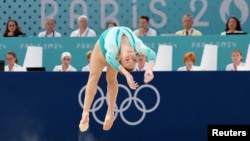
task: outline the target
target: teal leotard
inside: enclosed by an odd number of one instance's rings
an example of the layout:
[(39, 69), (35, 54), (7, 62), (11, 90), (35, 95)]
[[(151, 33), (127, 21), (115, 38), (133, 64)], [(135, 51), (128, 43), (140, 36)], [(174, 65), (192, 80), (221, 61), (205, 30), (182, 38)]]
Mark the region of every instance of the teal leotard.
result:
[(155, 61), (156, 57), (156, 53), (148, 47), (145, 45), (143, 43), (129, 28), (120, 26), (121, 27), (113, 27), (108, 29), (101, 34), (99, 41), (101, 50), (106, 59), (107, 63), (112, 66), (115, 70), (119, 71), (120, 64), (117, 59), (118, 54), (119, 54), (121, 43), (121, 39), (124, 34), (128, 37), (130, 43), (135, 52), (138, 53), (145, 55), (147, 57), (148, 61)]

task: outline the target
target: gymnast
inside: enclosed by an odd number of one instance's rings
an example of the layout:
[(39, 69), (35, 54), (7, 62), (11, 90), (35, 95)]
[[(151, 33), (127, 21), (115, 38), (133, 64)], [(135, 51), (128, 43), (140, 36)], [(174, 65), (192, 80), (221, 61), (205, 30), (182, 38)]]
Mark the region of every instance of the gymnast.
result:
[(129, 73), (134, 70), (136, 63), (136, 53), (142, 54), (147, 56), (148, 61), (148, 65), (147, 69), (144, 74), (144, 83), (149, 83), (154, 77), (153, 72), (153, 68), (155, 64), (156, 54), (155, 52), (145, 45), (143, 43), (129, 28), (121, 26), (113, 27), (106, 30), (102, 33), (99, 39), (94, 46), (90, 61), (90, 67), (88, 81), (86, 87), (82, 116), (79, 126), (81, 132), (87, 131), (89, 124), (89, 113), (95, 94), (96, 94), (98, 82), (103, 71), (103, 68), (107, 65), (106, 77), (107, 85), (107, 89), (108, 107), (103, 125), (103, 130), (108, 131), (112, 126), (115, 119), (114, 115), (117, 95), (118, 93), (118, 85), (117, 76), (118, 72), (124, 75), (127, 81), (127, 83), (131, 89), (135, 89), (139, 86), (135, 80), (134, 82), (133, 76)]

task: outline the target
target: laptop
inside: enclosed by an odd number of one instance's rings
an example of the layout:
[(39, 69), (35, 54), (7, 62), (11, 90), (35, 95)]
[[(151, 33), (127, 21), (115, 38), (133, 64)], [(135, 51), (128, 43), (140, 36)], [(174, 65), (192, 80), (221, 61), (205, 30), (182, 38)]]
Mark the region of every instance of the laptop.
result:
[(5, 63), (5, 61), (4, 60), (0, 60), (0, 71), (4, 71)]
[(27, 67), (27, 69), (26, 67), (27, 71), (38, 72), (42, 72), (46, 71), (45, 67)]

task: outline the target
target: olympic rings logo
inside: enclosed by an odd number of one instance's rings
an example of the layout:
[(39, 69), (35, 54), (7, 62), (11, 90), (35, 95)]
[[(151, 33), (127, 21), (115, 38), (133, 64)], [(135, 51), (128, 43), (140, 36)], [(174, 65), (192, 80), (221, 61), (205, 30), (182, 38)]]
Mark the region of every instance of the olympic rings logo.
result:
[[(148, 84), (144, 84), (139, 87), (134, 93), (134, 95), (133, 95), (128, 87), (122, 84), (118, 84), (120, 90), (121, 89), (125, 90), (128, 95), (128, 97), (121, 102), (119, 108), (116, 103), (115, 116), (116, 119), (119, 114), (122, 120), (122, 121), (128, 125), (134, 126), (140, 124), (145, 118), (147, 113), (148, 113), (152, 112), (156, 110), (160, 103), (160, 94), (158, 90), (152, 85)], [(99, 97), (93, 102), (92, 107), (90, 111), (92, 113), (93, 117), (97, 123), (102, 124), (103, 124), (103, 121), (98, 118), (96, 114), (97, 111), (101, 109), (105, 101), (107, 104), (107, 98), (104, 94), (103, 90), (98, 86), (97, 89), (101, 96)], [(146, 89), (144, 88), (147, 88), (152, 89), (156, 97), (156, 101), (153, 107), (147, 109), (145, 103), (139, 98), (138, 97), (139, 92), (143, 89)], [(141, 117), (136, 121), (130, 121), (124, 117), (124, 112), (130, 108), (131, 104), (134, 104), (137, 109), (138, 110), (143, 113), (142, 114)], [(81, 107), (83, 108), (83, 104), (82, 97), (86, 88), (86, 86), (83, 86), (80, 91), (78, 96), (78, 100)]]

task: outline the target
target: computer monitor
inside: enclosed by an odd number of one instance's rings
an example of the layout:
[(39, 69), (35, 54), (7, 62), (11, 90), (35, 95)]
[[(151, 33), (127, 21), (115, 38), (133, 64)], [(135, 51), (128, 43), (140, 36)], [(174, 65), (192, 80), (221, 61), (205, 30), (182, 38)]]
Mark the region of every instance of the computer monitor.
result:
[(5, 61), (4, 60), (0, 60), (0, 71), (4, 71)]
[(45, 67), (27, 67), (27, 69), (26, 67), (27, 71), (37, 72), (41, 72), (42, 70), (42, 72), (46, 71)]

